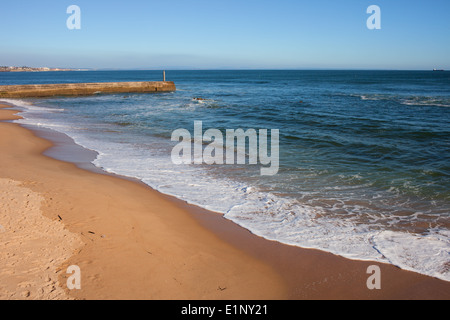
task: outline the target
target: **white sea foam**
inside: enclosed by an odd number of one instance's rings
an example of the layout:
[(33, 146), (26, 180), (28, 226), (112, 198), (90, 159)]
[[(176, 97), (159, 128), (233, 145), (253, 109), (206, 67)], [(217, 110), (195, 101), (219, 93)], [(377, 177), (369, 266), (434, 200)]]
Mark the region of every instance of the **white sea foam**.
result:
[(48, 108), (35, 106), (30, 102), (18, 99), (9, 99), (1, 98), (0, 102), (4, 102), (22, 108), (26, 111), (30, 111), (49, 112), (60, 112), (64, 111), (64, 109), (58, 108)]
[(389, 231), (386, 230), (374, 236), (374, 240), (375, 248), (378, 249), (389, 262), (403, 269), (419, 272), (438, 278), (450, 281), (450, 254), (449, 250), (450, 246), (450, 232), (445, 230), (437, 230), (425, 236), (419, 236), (414, 234)]
[(400, 102), (401, 104), (411, 106), (429, 106), (446, 107), (450, 107), (450, 104), (444, 104), (438, 101), (426, 101), (408, 100), (404, 100)]
[(429, 106), (446, 107), (450, 107), (449, 101), (448, 97), (435, 98), (424, 96), (413, 96), (407, 97), (395, 95), (377, 94), (367, 94), (357, 95), (353, 94), (350, 96), (358, 97), (362, 100), (375, 101), (383, 100), (396, 101), (402, 105), (413, 106)]
[[(24, 101), (9, 100), (6, 102), (15, 104), (26, 109), (25, 119), (17, 122), (48, 127), (65, 133), (73, 138), (75, 142), (89, 149), (97, 151), (99, 155), (93, 164), (107, 171), (140, 179), (155, 189), (207, 209), (223, 213), (225, 217), (246, 228), (255, 234), (265, 238), (300, 247), (320, 249), (352, 259), (387, 262), (405, 269), (450, 281), (449, 262), (450, 235), (448, 231), (436, 230), (427, 235), (419, 235), (376, 229), (367, 224), (356, 223), (353, 219), (330, 217), (321, 207), (308, 205), (297, 200), (259, 191), (256, 187), (243, 184), (226, 178), (212, 177), (208, 170), (200, 166), (175, 166), (170, 160), (170, 156), (156, 156), (144, 145), (128, 143), (110, 142), (91, 136), (84, 130), (79, 130), (71, 124), (60, 122), (32, 119), (35, 111), (51, 112), (55, 109), (46, 109), (34, 106)], [(360, 179), (359, 175), (351, 178)]]

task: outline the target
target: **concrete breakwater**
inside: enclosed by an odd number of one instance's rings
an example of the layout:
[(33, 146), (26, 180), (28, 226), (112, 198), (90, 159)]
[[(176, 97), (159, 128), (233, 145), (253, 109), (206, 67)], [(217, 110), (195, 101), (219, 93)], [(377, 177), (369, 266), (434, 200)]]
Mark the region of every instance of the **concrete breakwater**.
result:
[(0, 86), (0, 98), (16, 98), (39, 97), (64, 96), (77, 96), (99, 94), (128, 93), (138, 93), (165, 92), (176, 91), (176, 87), (173, 81), (156, 81), (152, 82), (119, 82), (97, 83), (79, 83), (57, 84), (14, 85), (8, 85)]

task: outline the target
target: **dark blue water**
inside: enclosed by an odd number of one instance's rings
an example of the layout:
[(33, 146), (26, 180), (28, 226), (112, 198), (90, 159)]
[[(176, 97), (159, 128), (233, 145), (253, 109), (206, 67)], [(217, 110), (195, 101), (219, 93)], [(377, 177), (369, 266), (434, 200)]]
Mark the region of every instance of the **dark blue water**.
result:
[[(100, 153), (95, 163), (106, 170), (136, 177), (164, 192), (217, 211), (261, 236), (291, 244), (322, 249), (352, 258), (387, 261), (402, 267), (446, 279), (450, 277), (449, 229), (450, 223), (450, 72), (385, 71), (166, 71), (168, 80), (175, 81), (178, 91), (173, 93), (105, 95), (89, 97), (38, 99), (15, 102), (28, 110), (25, 122), (42, 125), (67, 133), (79, 143)], [(169, 139), (175, 129), (184, 128), (192, 132), (195, 120), (203, 122), (203, 129), (216, 128), (225, 133), (225, 129), (280, 129), (280, 169), (275, 176), (260, 176), (259, 165), (173, 165), (170, 160), (170, 153), (174, 143)], [(162, 79), (162, 71), (99, 71), (98, 72), (0, 73), (0, 84), (131, 81), (153, 81)]]

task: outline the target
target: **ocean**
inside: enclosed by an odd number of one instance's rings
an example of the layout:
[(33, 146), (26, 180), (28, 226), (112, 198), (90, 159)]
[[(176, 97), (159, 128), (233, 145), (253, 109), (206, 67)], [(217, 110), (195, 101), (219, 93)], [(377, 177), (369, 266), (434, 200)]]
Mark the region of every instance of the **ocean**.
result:
[[(99, 154), (92, 163), (106, 171), (137, 178), (157, 190), (210, 210), (216, 211), (259, 236), (292, 245), (323, 250), (352, 259), (391, 263), (401, 268), (450, 281), (450, 73), (426, 71), (280, 71), (272, 70), (200, 71), (166, 71), (167, 80), (175, 82), (178, 91), (168, 93), (99, 95), (84, 97), (59, 97), (40, 99), (1, 99), (23, 109), (25, 118), (18, 123), (48, 128), (67, 134), (78, 144)], [(202, 121), (203, 129), (215, 128), (225, 133), (227, 129), (279, 129), (279, 169), (277, 174), (266, 176), (260, 174), (260, 164), (186, 164), (176, 165), (171, 160), (171, 151), (177, 142), (171, 141), (172, 132), (180, 127), (194, 133), (194, 121)], [(50, 83), (133, 81), (153, 81), (162, 79), (162, 71), (85, 71), (81, 72), (0, 73), (0, 85)]]

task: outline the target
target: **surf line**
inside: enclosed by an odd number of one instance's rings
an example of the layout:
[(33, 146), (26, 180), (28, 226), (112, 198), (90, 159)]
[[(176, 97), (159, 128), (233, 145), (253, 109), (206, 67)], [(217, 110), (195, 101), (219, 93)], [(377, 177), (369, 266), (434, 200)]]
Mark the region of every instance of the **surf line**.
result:
[[(171, 154), (171, 159), (173, 163), (177, 165), (188, 164), (194, 164), (199, 165), (204, 164), (213, 165), (211, 164), (224, 165), (238, 164), (243, 165), (247, 164), (252, 165), (261, 164), (260, 173), (262, 175), (272, 176), (277, 174), (279, 169), (279, 129), (248, 129), (245, 131), (242, 129), (225, 129), (225, 143), (222, 130), (211, 128), (203, 132), (203, 125), (202, 121), (194, 121), (194, 131), (193, 140), (190, 131), (182, 128), (172, 131), (171, 141), (178, 142), (173, 148)], [(270, 156), (268, 150), (268, 146), (269, 130), (270, 132)]]

